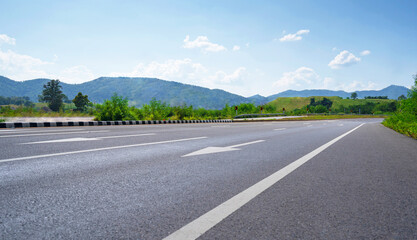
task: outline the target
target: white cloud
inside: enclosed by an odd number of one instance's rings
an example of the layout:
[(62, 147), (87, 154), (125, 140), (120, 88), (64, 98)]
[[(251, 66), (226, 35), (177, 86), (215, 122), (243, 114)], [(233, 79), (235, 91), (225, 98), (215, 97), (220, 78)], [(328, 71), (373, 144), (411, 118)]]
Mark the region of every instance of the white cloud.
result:
[(307, 34), (311, 31), (307, 29), (302, 29), (304, 30), (300, 30), (296, 33), (292, 34), (288, 34), (279, 39), (279, 41), (283, 42), (290, 41), (298, 41), (302, 39), (302, 35)]
[(242, 67), (238, 67), (233, 72), (228, 72), (220, 70), (214, 71), (207, 68), (201, 64), (194, 62), (190, 59), (171, 59), (161, 63), (155, 61), (148, 64), (139, 63), (131, 72), (123, 73), (118, 73), (114, 72), (107, 75), (115, 77), (123, 76), (128, 77), (144, 77), (157, 78), (165, 80), (173, 81), (205, 87), (213, 89), (214, 88), (225, 89), (223, 90), (234, 92), (241, 92), (245, 89), (239, 85), (237, 87), (235, 83), (243, 81), (246, 79), (246, 68)]
[(32, 78), (47, 77), (51, 76), (45, 72), (41, 67), (52, 64), (43, 60), (26, 55), (20, 54), (10, 50), (4, 51), (0, 50), (0, 71), (1, 69), (3, 74), (16, 80), (23, 80)]
[(5, 34), (0, 34), (0, 46), (3, 42), (4, 43), (12, 45), (15, 45), (16, 41), (14, 38), (10, 37)]
[(369, 55), (371, 52), (369, 50), (365, 50), (361, 52), (360, 55), (363, 56)]
[(66, 83), (70, 83), (72, 84), (76, 83), (80, 83), (93, 80), (93, 79), (98, 78), (92, 72), (92, 71), (85, 66), (81, 65), (77, 66), (75, 66), (65, 69), (61, 72), (60, 73), (58, 79)]
[(333, 69), (336, 69), (344, 66), (348, 66), (356, 63), (360, 61), (361, 59), (357, 57), (348, 51), (346, 50), (345, 50), (341, 52), (327, 65), (329, 66)]
[(284, 73), (282, 77), (276, 82), (275, 81), (274, 86), (281, 90), (305, 88), (308, 86), (306, 85), (311, 85), (319, 80), (319, 76), (313, 69), (306, 67), (301, 67), (292, 72), (288, 72)]
[(334, 51), (338, 50), (335, 46), (334, 48), (333, 46), (332, 51)]
[(240, 46), (236, 45), (234, 46), (233, 47), (233, 51), (237, 51), (240, 50)]
[(370, 81), (366, 83), (363, 83), (358, 81), (354, 81), (347, 84), (345, 83), (340, 84), (337, 88), (339, 89), (343, 89), (345, 91), (350, 92), (364, 90), (376, 90), (376, 89), (378, 86), (379, 85), (375, 83)]
[(323, 89), (327, 89), (332, 85), (335, 83), (334, 79), (329, 77), (325, 77), (323, 81), (322, 89), (323, 87)]
[(195, 63), (190, 59), (187, 58), (182, 60), (168, 60), (162, 63), (154, 61), (148, 64), (140, 63), (134, 68), (132, 72), (124, 73), (110, 73), (110, 76), (119, 77), (117, 76), (136, 77), (141, 77), (160, 78), (160, 79), (177, 81), (185, 83), (193, 83), (199, 80), (199, 77), (203, 75), (207, 72), (207, 69), (199, 63)]
[(214, 76), (209, 77), (209, 79), (212, 83), (216, 83), (229, 84), (233, 82), (242, 78), (246, 70), (246, 68), (242, 67), (240, 67), (238, 68), (230, 74), (228, 74), (223, 71), (217, 71)]
[(216, 52), (228, 50), (223, 46), (215, 43), (210, 42), (206, 36), (198, 36), (194, 41), (190, 41), (190, 38), (188, 34), (184, 40), (184, 44), (183, 47), (192, 49), (193, 48), (201, 48), (203, 52)]

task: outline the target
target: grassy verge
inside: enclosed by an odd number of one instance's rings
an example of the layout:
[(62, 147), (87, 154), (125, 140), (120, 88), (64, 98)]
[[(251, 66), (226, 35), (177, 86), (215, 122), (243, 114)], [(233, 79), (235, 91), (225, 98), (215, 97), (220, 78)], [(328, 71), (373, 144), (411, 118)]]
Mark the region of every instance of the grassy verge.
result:
[(325, 120), (344, 119), (349, 119), (368, 118), (385, 118), (388, 116), (378, 115), (311, 115), (311, 116), (287, 118), (279, 119), (273, 119), (245, 120), (248, 121), (299, 121), (318, 120)]
[(386, 119), (382, 122), (383, 125), (396, 131), (403, 134), (411, 137), (415, 139), (417, 139), (417, 120), (412, 121), (407, 118), (406, 118), (402, 115), (398, 114)]

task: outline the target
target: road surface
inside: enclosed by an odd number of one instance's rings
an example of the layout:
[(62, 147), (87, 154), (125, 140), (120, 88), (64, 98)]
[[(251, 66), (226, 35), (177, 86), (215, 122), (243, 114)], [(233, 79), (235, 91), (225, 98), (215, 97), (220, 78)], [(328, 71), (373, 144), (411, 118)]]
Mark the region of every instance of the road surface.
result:
[(246, 239), (417, 239), (417, 141), (386, 128), (380, 124), (380, 119), (286, 122), (113, 126), (17, 129), (0, 130), (0, 239)]

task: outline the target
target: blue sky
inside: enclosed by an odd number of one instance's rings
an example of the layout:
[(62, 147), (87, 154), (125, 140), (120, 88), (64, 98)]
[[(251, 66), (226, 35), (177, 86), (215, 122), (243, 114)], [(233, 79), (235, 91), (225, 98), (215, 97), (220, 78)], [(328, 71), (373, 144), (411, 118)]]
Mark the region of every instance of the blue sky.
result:
[(327, 89), (348, 91), (383, 88), (393, 84), (409, 87), (413, 84), (412, 75), (417, 73), (417, 1), (362, 1), (212, 1), (103, 1), (71, 0), (36, 1), (0, 0), (0, 75), (19, 81), (43, 77), (57, 79), (69, 83), (80, 83), (104, 76), (152, 77), (212, 88), (217, 88), (245, 96), (260, 94), (266, 96), (290, 89)]

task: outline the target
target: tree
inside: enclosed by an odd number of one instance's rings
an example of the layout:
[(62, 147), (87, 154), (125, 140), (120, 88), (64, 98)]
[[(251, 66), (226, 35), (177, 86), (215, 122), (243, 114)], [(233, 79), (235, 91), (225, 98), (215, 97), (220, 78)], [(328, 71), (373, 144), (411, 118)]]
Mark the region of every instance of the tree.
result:
[(52, 80), (42, 87), (44, 88), (42, 93), (43, 94), (38, 96), (39, 101), (48, 103), (48, 107), (53, 111), (59, 111), (59, 110), (63, 104), (63, 100), (66, 96), (63, 94), (62, 90), (62, 86), (60, 86), (60, 81), (58, 80)]
[(76, 110), (81, 112), (85, 111), (87, 104), (90, 102), (87, 95), (84, 95), (80, 92), (79, 92), (72, 101), (75, 105), (76, 106)]
[(353, 100), (357, 99), (358, 96), (356, 92), (355, 92), (351, 94), (351, 99), (355, 99)]
[(402, 95), (398, 97), (398, 100), (403, 100), (407, 99), (406, 96)]

